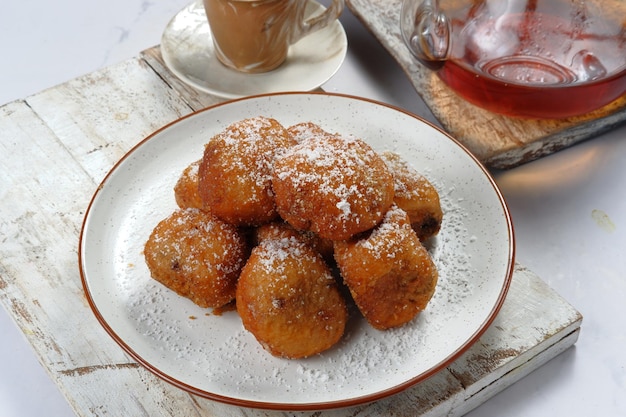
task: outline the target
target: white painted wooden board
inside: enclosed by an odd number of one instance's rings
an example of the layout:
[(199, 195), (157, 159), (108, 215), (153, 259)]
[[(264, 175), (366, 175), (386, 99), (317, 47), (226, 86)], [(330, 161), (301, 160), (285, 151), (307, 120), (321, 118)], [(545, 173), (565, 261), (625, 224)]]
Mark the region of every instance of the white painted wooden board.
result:
[(402, 40), (399, 20), (402, 0), (347, 0), (347, 5), (402, 67), (417, 91), (444, 129), (467, 146), (478, 158), (489, 167), (507, 169), (552, 153), (607, 131), (626, 121), (626, 95), (602, 108), (586, 115), (564, 119), (519, 119), (496, 114), (477, 107), (461, 99), (432, 72), (419, 64), (412, 56)]
[[(181, 94), (167, 75), (157, 74), (155, 62), (138, 58), (79, 78), (0, 108), (0, 297), (0, 301), (24, 333), (43, 365), (79, 416), (285, 416), (289, 413), (243, 409), (214, 402), (191, 395), (157, 378), (125, 354), (100, 326), (88, 306), (80, 281), (77, 258), (78, 235), (86, 207), (97, 185), (116, 161), (136, 143), (158, 128), (215, 99), (189, 90)], [(580, 329), (581, 315), (533, 273), (517, 265), (509, 295), (494, 323), (477, 343), (452, 366), (421, 384), (387, 399), (356, 408), (297, 414), (316, 416), (424, 416), (462, 415), (575, 343)]]

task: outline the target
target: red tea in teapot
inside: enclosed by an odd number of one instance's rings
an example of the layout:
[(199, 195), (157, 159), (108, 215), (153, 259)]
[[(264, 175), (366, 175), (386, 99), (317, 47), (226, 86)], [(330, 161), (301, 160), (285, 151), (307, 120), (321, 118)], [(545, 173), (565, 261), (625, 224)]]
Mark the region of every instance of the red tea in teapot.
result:
[(626, 22), (623, 11), (611, 13), (610, 2), (602, 3), (562, 0), (543, 1), (539, 0), (510, 1), (474, 1), (468, 6), (447, 9), (445, 1), (440, 2), (441, 10), (448, 20), (451, 33), (449, 57), (439, 72), (441, 79), (459, 94), (469, 101), (493, 111), (514, 116), (548, 118), (560, 118), (586, 113), (607, 104), (626, 93)]

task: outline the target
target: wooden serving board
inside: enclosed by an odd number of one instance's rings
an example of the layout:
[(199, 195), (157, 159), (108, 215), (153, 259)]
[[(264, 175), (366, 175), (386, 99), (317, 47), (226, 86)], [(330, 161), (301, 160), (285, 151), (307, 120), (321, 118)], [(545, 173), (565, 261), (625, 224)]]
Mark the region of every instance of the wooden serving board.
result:
[[(104, 176), (121, 157), (138, 142), (157, 129), (195, 110), (221, 100), (183, 86), (164, 68), (156, 47), (141, 56), (0, 107), (0, 279), (0, 302), (13, 318), (32, 346), (44, 367), (78, 416), (259, 416), (288, 416), (292, 413), (244, 409), (218, 403), (194, 396), (156, 377), (128, 356), (99, 325), (84, 296), (77, 263), (78, 240), (84, 214), (93, 193)], [(582, 319), (581, 314), (529, 270), (517, 264), (509, 293), (500, 313), (481, 339), (447, 369), (418, 385), (384, 400), (352, 408), (319, 412), (296, 413), (303, 416), (460, 416), (573, 345), (578, 337)]]
[(408, 76), (418, 93), (445, 130), (464, 144), (487, 166), (502, 169), (510, 168), (549, 154), (607, 131), (626, 121), (626, 95), (606, 106), (586, 115), (564, 119), (550, 119), (546, 120), (513, 118), (493, 113), (472, 105), (459, 97), (432, 72), (417, 62), (404, 43), (400, 31), (400, 14), (402, 0), (347, 0), (348, 7), (354, 13), (396, 60)]

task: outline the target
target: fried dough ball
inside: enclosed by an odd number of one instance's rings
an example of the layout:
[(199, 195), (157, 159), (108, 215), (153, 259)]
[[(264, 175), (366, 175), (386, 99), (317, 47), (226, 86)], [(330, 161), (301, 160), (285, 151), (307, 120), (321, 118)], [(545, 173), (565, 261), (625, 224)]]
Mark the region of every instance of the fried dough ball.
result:
[(184, 169), (174, 188), (175, 198), (177, 205), (181, 208), (196, 208), (207, 211), (209, 210), (203, 203), (198, 192), (198, 173), (201, 160), (199, 160), (192, 163)]
[(366, 143), (358, 138), (337, 136), (326, 136), (308, 139), (290, 148), (275, 159), (272, 181), (277, 209), (283, 219), (299, 230), (309, 230), (324, 238), (332, 240), (342, 240), (369, 229), (378, 224), (393, 202), (394, 190), (393, 179), (385, 163), (375, 151)]
[(275, 206), (274, 197), (271, 186), (272, 161), (276, 153), (296, 143), (289, 135), (284, 127), (276, 120), (259, 116), (234, 123), (212, 138), (206, 146), (199, 170), (199, 193), (202, 200), (212, 213), (226, 222), (240, 226), (253, 226), (265, 223), (278, 217)]
[(262, 346), (274, 356), (289, 358), (302, 358), (314, 355), (327, 350), (340, 340), (344, 332), (347, 319), (347, 310), (345, 302), (329, 269), (318, 253), (296, 236), (263, 239), (252, 251), (250, 258), (242, 270), (237, 288), (236, 299), (237, 310), (246, 329), (252, 333)]
[(367, 236), (349, 241), (335, 242), (335, 257), (343, 278), (350, 291), (357, 306), (365, 318), (374, 328), (382, 330), (400, 326), (410, 321), (427, 306), (435, 290), (438, 274), (436, 267), (427, 251), (421, 243), (409, 223), (408, 215), (395, 205), (387, 213), (382, 223), (371, 231)]
[(438, 193), (434, 186), (422, 175), (413, 168), (396, 153), (386, 151), (380, 154), (387, 164), (394, 179), (395, 189), (394, 203), (408, 214), (411, 225), (417, 234), (419, 239), (423, 241), (437, 234), (440, 230), (443, 214)]
[(291, 126), (287, 129), (290, 136), (299, 142), (312, 138), (328, 136), (331, 134), (326, 131), (318, 125), (312, 122), (302, 122)]
[(207, 213), (195, 208), (177, 210), (156, 225), (145, 245), (144, 254), (147, 265), (153, 278), (180, 295), (188, 298), (201, 307), (220, 307), (232, 301), (235, 297), (238, 276), (247, 259), (248, 251), (246, 240), (236, 227), (228, 224)]

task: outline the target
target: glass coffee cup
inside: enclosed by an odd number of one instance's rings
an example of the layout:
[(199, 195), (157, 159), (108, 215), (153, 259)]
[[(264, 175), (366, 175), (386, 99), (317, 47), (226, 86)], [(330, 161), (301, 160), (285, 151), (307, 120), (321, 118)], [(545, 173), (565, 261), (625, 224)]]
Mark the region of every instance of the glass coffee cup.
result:
[(400, 26), (403, 38), (412, 53), (423, 65), (437, 72), (440, 79), (465, 99), (490, 111), (516, 117), (541, 118), (562, 118), (585, 114), (613, 102), (626, 94), (626, 2), (617, 0), (403, 0)]
[(204, 0), (204, 6), (211, 30), (217, 58), (226, 66), (242, 72), (259, 73), (270, 71), (281, 65), (286, 59), (289, 46), (304, 37), (327, 26), (339, 17), (344, 7), (344, 0), (332, 0), (331, 5), (320, 14), (312, 17), (305, 16), (308, 0)]

